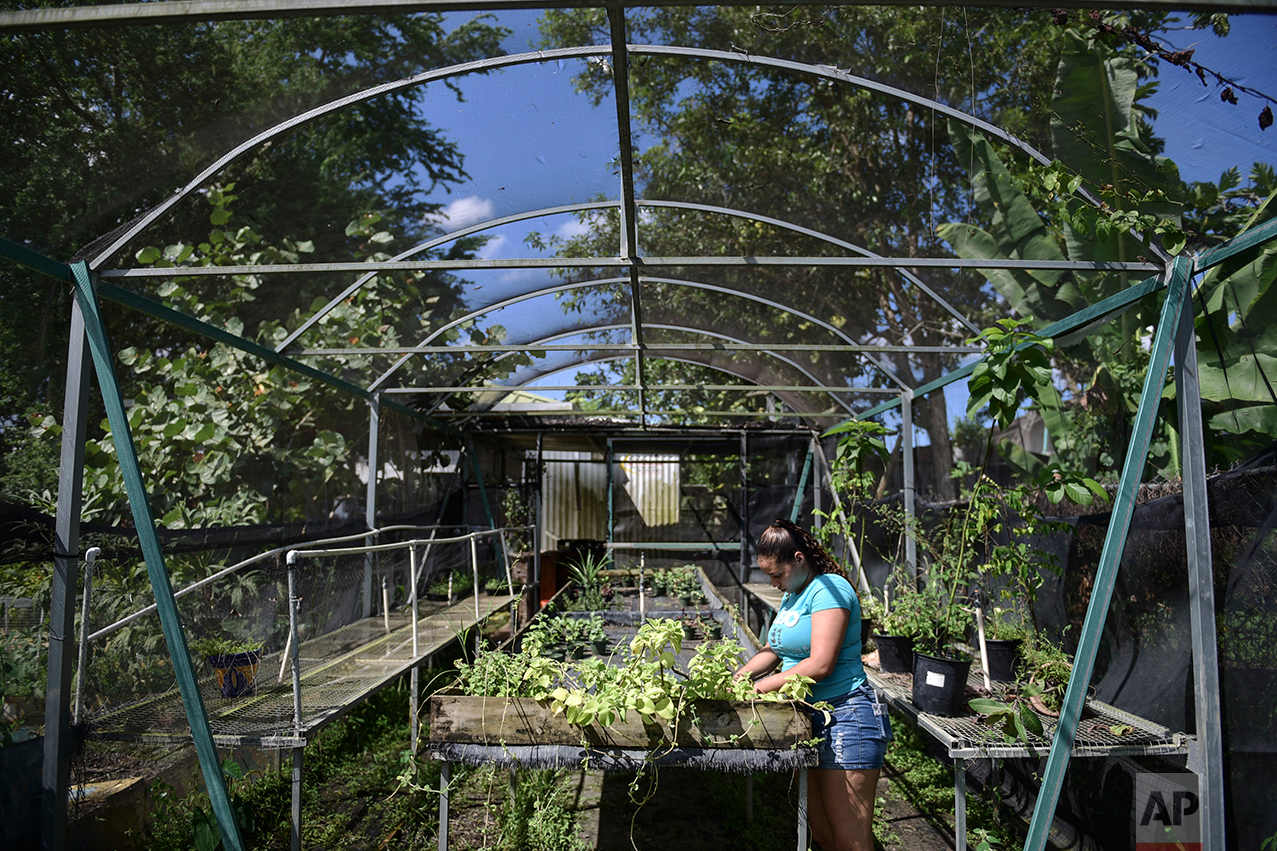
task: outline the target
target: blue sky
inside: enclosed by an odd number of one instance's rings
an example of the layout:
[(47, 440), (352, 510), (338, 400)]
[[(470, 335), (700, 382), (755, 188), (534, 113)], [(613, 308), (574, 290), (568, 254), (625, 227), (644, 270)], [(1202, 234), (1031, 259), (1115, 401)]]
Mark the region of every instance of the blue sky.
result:
[[(578, 61), (540, 68), (527, 83), (528, 69), (467, 79), (462, 84), (469, 103), (436, 102), (449, 118), (437, 124), (460, 140), (474, 184), (460, 187), (446, 200), (448, 221), (455, 228), (512, 210), (536, 208), (539, 196), (554, 204), (616, 194), (614, 108), (610, 100), (594, 110), (571, 91), (571, 78), (582, 69)], [(1218, 85), (1203, 86), (1194, 73), (1162, 63), (1157, 90), (1148, 104), (1158, 111), (1154, 131), (1166, 141), (1165, 154), (1177, 163), (1185, 181), (1216, 181), (1224, 170), (1237, 166), (1244, 181), (1253, 161), (1277, 163), (1277, 126), (1261, 132), (1257, 118), (1266, 101), (1238, 92), (1238, 106), (1221, 102)], [(1181, 31), (1162, 34), (1158, 39), (1174, 49), (1195, 48), (1194, 60), (1235, 82), (1277, 97), (1277, 15), (1234, 15), (1230, 36), (1220, 40), (1208, 31)], [(487, 258), (526, 257), (534, 253), (522, 242), (528, 231), (571, 236), (583, 227), (567, 216), (505, 227), (482, 252)], [(536, 11), (510, 11), (501, 15), (501, 23), (513, 30), (504, 47), (512, 53), (528, 51), (537, 37)], [(964, 415), (966, 403), (965, 381), (945, 389), (951, 420)], [(503, 274), (510, 283), (544, 273), (512, 271)], [(541, 383), (571, 384), (571, 373), (562, 373)], [(474, 117), (481, 105), (490, 113), (484, 121)], [(499, 104), (497, 119), (491, 118), (491, 103)]]

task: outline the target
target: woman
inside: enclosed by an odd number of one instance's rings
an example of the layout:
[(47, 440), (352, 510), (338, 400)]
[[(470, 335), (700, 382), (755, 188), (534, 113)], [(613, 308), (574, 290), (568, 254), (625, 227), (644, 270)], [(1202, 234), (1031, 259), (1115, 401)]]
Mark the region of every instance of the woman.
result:
[(757, 547), (758, 565), (770, 578), (772, 586), (785, 592), (768, 635), (768, 644), (735, 673), (737, 677), (752, 677), (756, 692), (776, 692), (791, 676), (802, 675), (815, 680), (809, 700), (833, 704), (832, 718), (821, 711), (813, 711), (814, 734), (822, 738), (818, 768), (812, 771), (808, 810), (812, 832), (824, 851), (873, 851), (872, 822), (876, 786), (891, 732), (885, 705), (878, 701), (866, 679), (861, 661), (860, 606), (854, 590), (832, 558), (810, 534), (787, 520), (777, 520), (761, 534)]

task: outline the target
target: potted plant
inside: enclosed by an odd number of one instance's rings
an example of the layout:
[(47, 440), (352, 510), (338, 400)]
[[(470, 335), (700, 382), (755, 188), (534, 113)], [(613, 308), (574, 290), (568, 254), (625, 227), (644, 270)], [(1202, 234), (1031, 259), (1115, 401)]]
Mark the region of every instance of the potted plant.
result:
[(873, 636), (879, 655), (879, 667), (885, 673), (911, 673), (913, 669), (914, 636), (925, 630), (930, 614), (928, 601), (919, 593), (910, 580), (904, 579), (902, 570), (898, 570), (895, 594), (885, 590), (882, 601), (870, 596), (870, 608), (871, 618), (878, 627)]
[(493, 577), (486, 580), (484, 587), (485, 594), (492, 597), (500, 594), (503, 588), (507, 588), (507, 583), (503, 582), (498, 577)]
[(602, 615), (596, 614), (584, 622), (584, 638), (591, 646), (595, 655), (600, 656), (608, 656), (611, 649)]
[(578, 553), (567, 565), (569, 574), (575, 586), (575, 594), (568, 606), (569, 610), (578, 611), (601, 611), (610, 607), (603, 594), (605, 583), (603, 572), (611, 563), (611, 554), (600, 554), (588, 550)]
[(219, 692), (223, 698), (234, 698), (256, 693), (256, 676), (261, 657), (266, 652), (260, 641), (253, 639), (237, 639), (225, 637), (203, 639), (190, 643), (193, 653), (204, 656), (207, 662), (214, 670)]

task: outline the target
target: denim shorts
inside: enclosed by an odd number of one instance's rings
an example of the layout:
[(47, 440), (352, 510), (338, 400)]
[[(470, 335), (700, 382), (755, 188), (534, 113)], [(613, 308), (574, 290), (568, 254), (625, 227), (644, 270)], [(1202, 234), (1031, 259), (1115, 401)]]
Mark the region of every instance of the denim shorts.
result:
[(879, 701), (871, 686), (866, 682), (846, 696), (827, 701), (833, 706), (832, 714), (817, 710), (813, 711), (813, 735), (824, 739), (818, 747), (819, 757), (818, 768), (869, 770), (882, 768), (887, 745), (893, 738), (886, 704)]

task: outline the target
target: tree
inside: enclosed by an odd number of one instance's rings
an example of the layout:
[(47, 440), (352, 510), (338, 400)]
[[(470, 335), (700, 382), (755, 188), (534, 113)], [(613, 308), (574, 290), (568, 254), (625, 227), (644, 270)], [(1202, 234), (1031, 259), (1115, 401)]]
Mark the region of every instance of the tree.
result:
[[(947, 128), (941, 120), (912, 104), (805, 77), (728, 63), (651, 60), (636, 64), (630, 83), (633, 110), (643, 134), (637, 166), (643, 195), (717, 205), (759, 213), (822, 231), (887, 256), (931, 256), (945, 252), (932, 227), (938, 217), (968, 210), (965, 173), (950, 150)], [(969, 110), (1042, 145), (1047, 137), (1043, 105), (1049, 96), (1055, 28), (1042, 13), (970, 10), (960, 19), (929, 9), (796, 7), (778, 14), (742, 8), (670, 8), (627, 11), (630, 40), (715, 48), (798, 61), (828, 64)], [(753, 293), (781, 294), (862, 341), (927, 346), (958, 344), (970, 334), (939, 305), (895, 272), (879, 269), (857, 272), (767, 268), (719, 276), (728, 285)], [(650, 254), (712, 254), (747, 255), (828, 253), (828, 246), (776, 228), (724, 217), (663, 216), (659, 213), (643, 220), (644, 251)], [(929, 435), (937, 463), (932, 488), (942, 498), (952, 497), (948, 419), (941, 393), (920, 401), (918, 417)], [(547, 47), (606, 39), (606, 20), (599, 11), (547, 12), (543, 29)], [(914, 268), (913, 273), (944, 294), (956, 308), (979, 319), (991, 303), (976, 277)], [(802, 322), (761, 308), (750, 320), (756, 340), (802, 340)], [(892, 356), (894, 369), (919, 384), (937, 378), (955, 362), (939, 354)], [(722, 298), (663, 292), (687, 315), (726, 310)], [(882, 385), (886, 378), (865, 363), (844, 361), (830, 366), (830, 377), (848, 376)], [(610, 92), (610, 79), (596, 68), (581, 75), (578, 84), (600, 101)], [(991, 85), (1010, 70), (1023, 82), (1019, 86)]]
[[(0, 173), (0, 233), (57, 259), (70, 259), (87, 245), (160, 201), (231, 147), (270, 126), (334, 98), (427, 69), (497, 54), (506, 31), (479, 17), (445, 33), (441, 15), (360, 16), (345, 18), (305, 18), (38, 32), (8, 37), (0, 45), (0, 146), (17, 153)], [(438, 208), (431, 192), (464, 176), (462, 158), (453, 143), (421, 117), (419, 88), (372, 101), (304, 126), (234, 162), (217, 180), (238, 185), (238, 215), (263, 239), (277, 246), (287, 240), (314, 243), (314, 259), (348, 258), (365, 237), (342, 226), (366, 211), (386, 219), (390, 229), (414, 240), (422, 236), (426, 214)], [(27, 410), (61, 410), (69, 302), (67, 286), (3, 264), (0, 275), (0, 455), (12, 438), (14, 417)], [(204, 232), (207, 211), (202, 198), (194, 198), (130, 249), (177, 243)], [(318, 293), (281, 286), (259, 290), (254, 307), (262, 314), (281, 318)], [(138, 327), (115, 329), (122, 347), (149, 340), (157, 325), (138, 319)], [(187, 342), (164, 329), (175, 348)]]
[[(1174, 254), (1191, 238), (1198, 245), (1218, 243), (1271, 217), (1277, 184), (1272, 167), (1256, 163), (1244, 188), (1235, 169), (1222, 175), (1218, 183), (1184, 184), (1174, 163), (1162, 156), (1143, 101), (1151, 91), (1153, 73), (1141, 50), (1123, 41), (1114, 46), (1106, 36), (1107, 29), (1132, 27), (1127, 18), (1097, 29), (1065, 32), (1050, 126), (1057, 160), (1048, 168), (1026, 167), (976, 133), (953, 132), (966, 162), (973, 163), (972, 180), (983, 222), (950, 222), (939, 229), (961, 257), (982, 258), (1129, 260), (1151, 255), (1154, 240)], [(1212, 270), (1200, 285), (1197, 318), (1202, 391), (1210, 427), (1252, 437), (1216, 443), (1212, 464), (1236, 460), (1277, 438), (1277, 400), (1264, 381), (1266, 335), (1274, 307), (1267, 295), (1277, 250), (1268, 247), (1257, 257)], [(1157, 304), (1142, 304), (1061, 351), (1055, 362), (1064, 389), (1047, 388), (1037, 401), (1064, 466), (1115, 476), (1124, 457), (1128, 431), (1148, 363), (1148, 329), (1157, 322)], [(987, 279), (1018, 313), (1043, 327), (1135, 283), (1128, 273), (1077, 274), (1054, 271), (992, 270)], [(1175, 427), (1163, 416), (1151, 450), (1150, 469), (1165, 476), (1178, 473)], [(1084, 187), (1104, 202), (1098, 209), (1076, 194)], [(1011, 460), (1030, 469), (1039, 463), (1021, 452)]]

